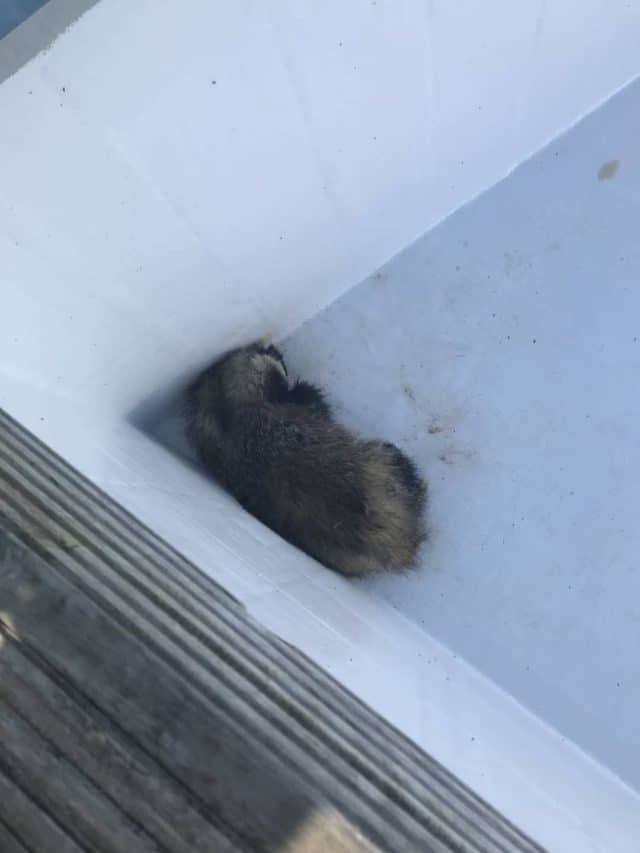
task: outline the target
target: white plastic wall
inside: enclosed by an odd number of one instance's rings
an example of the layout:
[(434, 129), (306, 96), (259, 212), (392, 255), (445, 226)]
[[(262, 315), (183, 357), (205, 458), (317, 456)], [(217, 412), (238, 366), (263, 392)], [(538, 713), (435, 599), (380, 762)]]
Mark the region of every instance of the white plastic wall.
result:
[[(486, 3), (403, 0), (205, 2), (201, 0), (101, 0), (51, 45), (0, 84), (0, 256), (2, 263), (0, 330), (0, 404), (245, 601), (255, 614), (303, 648), (536, 837), (559, 850), (630, 850), (632, 793), (466, 665), (381, 603), (316, 566), (244, 515), (206, 480), (144, 435), (134, 424), (148, 419), (196, 366), (222, 349), (265, 331), (282, 336), (372, 271), (438, 221), (508, 173), (511, 169), (640, 71), (640, 6), (618, 0), (490, 0)], [(12, 39), (29, 39), (29, 21), (0, 45), (10, 56)], [(468, 751), (471, 732), (482, 731), (482, 756)], [(606, 830), (612, 815), (623, 830), (613, 847)]]
[(5, 282), (13, 309), (4, 316), (15, 331), (20, 316), (47, 333), (36, 341), (4, 335), (2, 364), (19, 397), (29, 393), (29, 376), (82, 410), (119, 414), (216, 350), (266, 329), (280, 336), (354, 284), (454, 209), (493, 182), (638, 72), (640, 6), (616, 0), (440, 2), (354, 0), (344, 3), (177, 0), (101, 0), (48, 50), (5, 82), (0, 91), (0, 206)]

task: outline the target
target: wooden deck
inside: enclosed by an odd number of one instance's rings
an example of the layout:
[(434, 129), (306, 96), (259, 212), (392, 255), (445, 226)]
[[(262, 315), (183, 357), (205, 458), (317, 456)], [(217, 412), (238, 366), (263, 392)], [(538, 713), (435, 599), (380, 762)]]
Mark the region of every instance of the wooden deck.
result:
[(1, 853), (98, 851), (202, 853), (240, 850), (325, 851), (531, 851), (539, 849), (407, 740), (296, 651), (262, 629), (229, 596), (7, 417), (0, 413), (0, 849)]

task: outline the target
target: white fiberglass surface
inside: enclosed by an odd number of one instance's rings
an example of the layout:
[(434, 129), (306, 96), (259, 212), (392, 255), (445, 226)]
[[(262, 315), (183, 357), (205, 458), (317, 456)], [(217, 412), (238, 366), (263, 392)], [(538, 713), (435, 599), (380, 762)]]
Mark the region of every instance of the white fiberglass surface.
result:
[(391, 437), (416, 456), (431, 481), (431, 541), (417, 574), (354, 584), (330, 573), (264, 528), (179, 454), (180, 424), (166, 403), (200, 365), (228, 347), (268, 331), (283, 337), (445, 216), (486, 188), (638, 73), (639, 6), (620, 0), (462, 4), (434, 2), (323, 4), (98, 0), (53, 0), (0, 43), (0, 139), (2, 298), (0, 320), (0, 405), (247, 605), (251, 613), (303, 651), (551, 850), (636, 853), (640, 831), (632, 644), (635, 613), (634, 476), (635, 280), (637, 95), (632, 87), (549, 152), (404, 253), (286, 341), (292, 369), (325, 384), (343, 419), (367, 433)]
[(503, 688), (638, 789), (640, 780), (640, 230), (640, 86), (636, 83), (471, 205), (460, 211), (295, 332), (284, 344), (288, 363), (302, 375), (325, 385), (341, 419), (363, 433), (391, 438), (412, 455), (431, 482), (430, 541), (424, 549), (419, 570), (407, 576), (372, 578), (366, 587), (466, 659)]

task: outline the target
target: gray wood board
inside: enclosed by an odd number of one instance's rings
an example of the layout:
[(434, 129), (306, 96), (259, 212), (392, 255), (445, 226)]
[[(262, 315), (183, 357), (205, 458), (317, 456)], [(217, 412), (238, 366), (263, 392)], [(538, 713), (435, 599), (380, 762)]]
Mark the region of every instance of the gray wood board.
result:
[(253, 622), (237, 602), (4, 414), (0, 414), (0, 850), (190, 851), (364, 849), (439, 851), (530, 851), (539, 849), (414, 745), (303, 656)]

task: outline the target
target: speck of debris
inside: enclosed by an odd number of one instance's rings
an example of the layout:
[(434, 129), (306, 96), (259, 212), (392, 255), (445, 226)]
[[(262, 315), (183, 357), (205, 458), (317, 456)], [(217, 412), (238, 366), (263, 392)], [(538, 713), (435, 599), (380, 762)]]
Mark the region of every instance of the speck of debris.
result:
[(217, 83), (217, 81), (216, 80), (212, 80), (211, 83), (212, 85), (216, 85)]
[(536, 339), (533, 339), (532, 342), (534, 344), (536, 344), (537, 340), (536, 342)]
[(64, 87), (61, 87), (61, 92), (65, 93), (66, 91), (66, 87), (62, 86)]
[(443, 429), (442, 426), (435, 421), (434, 421), (429, 425), (428, 430), (429, 434), (434, 435), (442, 433)]

